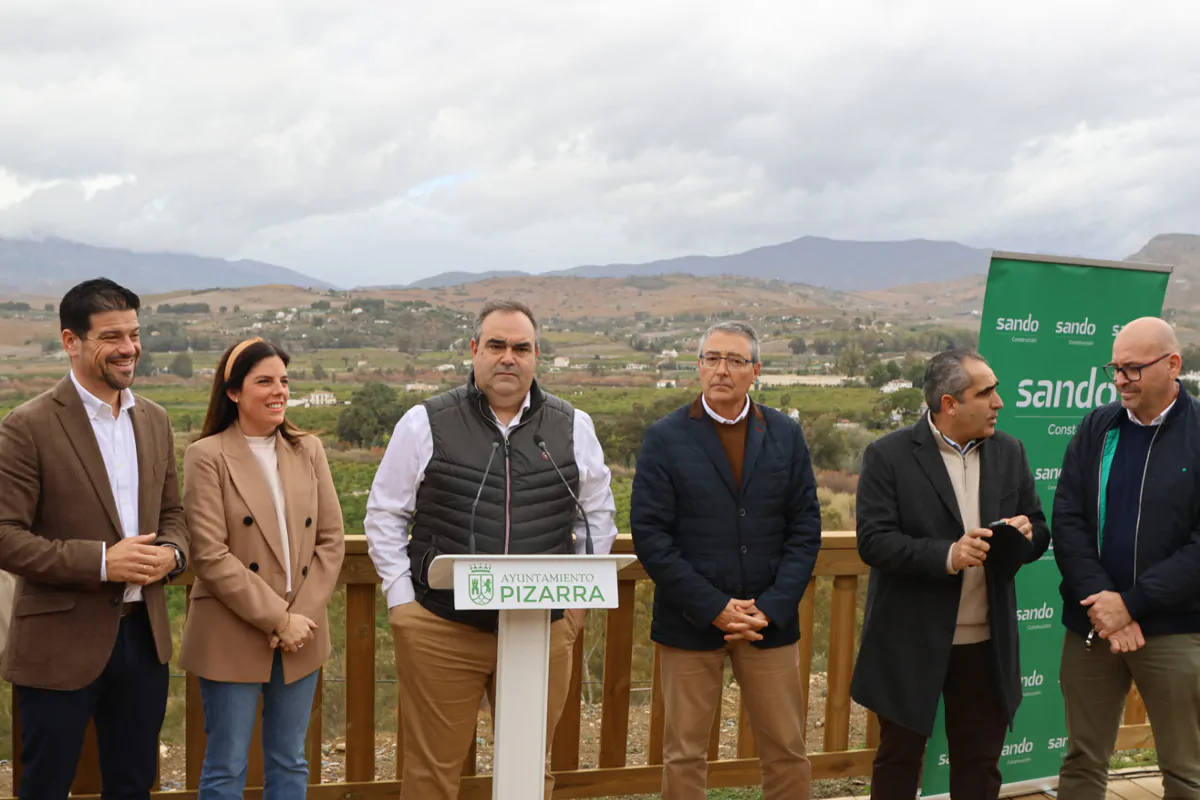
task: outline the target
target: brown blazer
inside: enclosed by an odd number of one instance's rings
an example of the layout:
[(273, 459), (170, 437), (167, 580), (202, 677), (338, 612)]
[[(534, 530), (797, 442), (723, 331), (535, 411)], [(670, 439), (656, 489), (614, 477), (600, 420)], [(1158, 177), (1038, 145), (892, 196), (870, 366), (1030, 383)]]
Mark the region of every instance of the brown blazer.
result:
[[(101, 583), (102, 542), (112, 547), (121, 539), (120, 522), (113, 493), (91, 423), (69, 375), (54, 388), (14, 409), (0, 424), (0, 567), (19, 576), (9, 638), (0, 661), (0, 676), (16, 685), (57, 690), (77, 690), (91, 684), (105, 668), (117, 637), (125, 583)], [(157, 533), (157, 542), (177, 545), (187, 557), (188, 539), (179, 492), (172, 430), (165, 410), (139, 396), (131, 411), (139, 468), (139, 533)], [(173, 649), (163, 582), (142, 587), (160, 662), (168, 663)]]
[(344, 556), (343, 524), (340, 505), (323, 446), (317, 436), (304, 435), (295, 446), (276, 433), (276, 456), (284, 495), (292, 571), (292, 594), (287, 596), (282, 546), (271, 488), (237, 423), (219, 434), (196, 441), (186, 451), (184, 461), (184, 503), (192, 541), (192, 568), (196, 576), (179, 659), (184, 669), (206, 679), (227, 682), (268, 683), (275, 651), (269, 647), (269, 636), (288, 611), (303, 614), (318, 624), (313, 641), (294, 654), (283, 653), (284, 680), (289, 683), (312, 673), (327, 661), (332, 650), (326, 609), (338, 578)]

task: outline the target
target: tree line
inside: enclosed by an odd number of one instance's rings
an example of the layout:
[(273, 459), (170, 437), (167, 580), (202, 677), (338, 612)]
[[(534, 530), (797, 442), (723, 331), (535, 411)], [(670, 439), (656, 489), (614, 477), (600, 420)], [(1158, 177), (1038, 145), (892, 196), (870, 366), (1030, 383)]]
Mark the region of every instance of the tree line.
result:
[[(414, 405), (422, 401), (417, 394), (398, 392), (393, 386), (380, 382), (368, 382), (353, 394), (350, 405), (342, 409), (338, 417), (335, 436), (350, 447), (372, 448), (385, 447), (397, 422)], [(678, 408), (681, 401), (677, 394), (659, 396), (648, 402), (634, 402), (627, 408), (616, 410), (598, 410), (590, 412), (607, 463), (628, 467), (635, 466), (645, 432), (649, 425)], [(832, 413), (801, 421), (816, 469), (858, 472), (865, 446), (878, 435), (865, 426), (839, 426), (839, 421)], [(891, 407), (904, 407), (906, 419), (919, 410), (919, 390), (908, 390), (909, 395), (899, 392), (883, 397), (885, 415)]]

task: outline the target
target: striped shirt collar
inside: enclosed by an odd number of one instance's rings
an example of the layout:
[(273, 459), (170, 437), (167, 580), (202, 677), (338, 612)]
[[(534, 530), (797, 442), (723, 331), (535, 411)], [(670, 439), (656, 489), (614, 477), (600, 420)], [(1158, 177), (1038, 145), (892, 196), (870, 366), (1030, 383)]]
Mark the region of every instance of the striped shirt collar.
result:
[(956, 442), (945, 435), (935, 424), (932, 414), (928, 415), (929, 424), (935, 436), (940, 437), (940, 440), (950, 447), (961, 456), (965, 456), (977, 448), (983, 441), (983, 439), (975, 439), (971, 440), (964, 445), (960, 445)]

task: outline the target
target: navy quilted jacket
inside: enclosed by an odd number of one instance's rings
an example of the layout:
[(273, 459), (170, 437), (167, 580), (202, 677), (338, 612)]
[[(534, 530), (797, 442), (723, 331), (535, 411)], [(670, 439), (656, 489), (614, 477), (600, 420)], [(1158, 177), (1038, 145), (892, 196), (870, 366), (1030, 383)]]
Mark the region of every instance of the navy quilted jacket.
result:
[(755, 404), (749, 422), (741, 486), (736, 486), (719, 438), (698, 400), (653, 423), (645, 433), (633, 486), (630, 526), (637, 555), (656, 585), (651, 638), (662, 645), (691, 650), (712, 650), (724, 646), (724, 633), (712, 624), (731, 598), (753, 599), (771, 621), (756, 646), (770, 648), (794, 644), (799, 638), (798, 606), (812, 574), (821, 544), (821, 521), (810, 457), (800, 426), (781, 412)]

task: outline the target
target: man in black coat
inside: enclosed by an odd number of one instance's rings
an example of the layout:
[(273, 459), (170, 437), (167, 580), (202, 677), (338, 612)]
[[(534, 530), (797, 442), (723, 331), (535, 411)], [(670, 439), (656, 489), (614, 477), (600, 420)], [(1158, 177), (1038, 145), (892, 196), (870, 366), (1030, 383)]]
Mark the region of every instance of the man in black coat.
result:
[[(944, 697), (949, 748), (951, 796), (959, 800), (986, 800), (998, 797), (1001, 781), (998, 760), (1021, 697), (1014, 577), (1017, 565), (1037, 560), (1048, 547), (1049, 534), (1022, 443), (994, 428), (1002, 405), (993, 371), (978, 353), (955, 351), (936, 354), (927, 365), (923, 389), (930, 412), (915, 424), (873, 442), (865, 451), (857, 497), (858, 550), (871, 569), (862, 640), (851, 688), (853, 700), (879, 715), (882, 739), (873, 765), (872, 798), (912, 800), (918, 789), (927, 739), (932, 733), (939, 697)], [(1026, 537), (1001, 540), (988, 526), (1003, 519)]]
[(1171, 326), (1159, 318), (1140, 318), (1125, 325), (1113, 342), (1112, 360), (1105, 369), (1121, 394), (1120, 401), (1097, 408), (1086, 416), (1067, 449), (1053, 505), (1054, 554), (1062, 575), (1064, 639), (1060, 675), (1069, 739), (1059, 781), (1060, 796), (1072, 800), (1105, 798), (1109, 762), (1131, 681), (1136, 684), (1149, 713), (1166, 798), (1200, 798), (1200, 403), (1178, 381), (1181, 365), (1180, 345)]
[(721, 694), (725, 660), (730, 658), (761, 756), (764, 800), (808, 800), (812, 770), (805, 753), (803, 696), (798, 667), (798, 607), (811, 576), (821, 543), (820, 515), (809, 453), (799, 425), (778, 411), (753, 403), (747, 393), (760, 369), (758, 338), (749, 324), (729, 322), (715, 325), (701, 338), (698, 363), (703, 393), (692, 402), (651, 425), (645, 435), (634, 481), (630, 522), (637, 555), (656, 585), (651, 636), (658, 646), (665, 710), (663, 800), (703, 800), (706, 796), (706, 758), (710, 732)]

